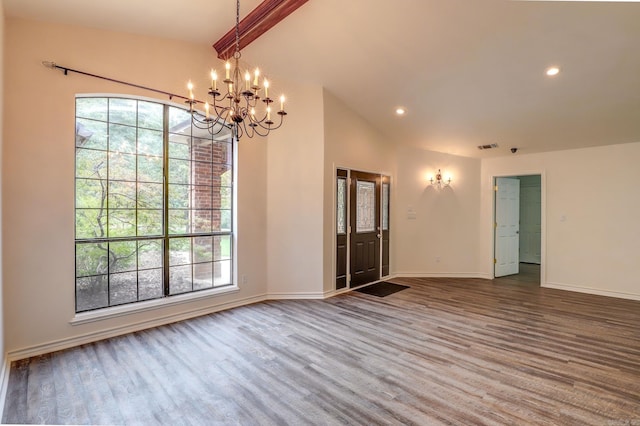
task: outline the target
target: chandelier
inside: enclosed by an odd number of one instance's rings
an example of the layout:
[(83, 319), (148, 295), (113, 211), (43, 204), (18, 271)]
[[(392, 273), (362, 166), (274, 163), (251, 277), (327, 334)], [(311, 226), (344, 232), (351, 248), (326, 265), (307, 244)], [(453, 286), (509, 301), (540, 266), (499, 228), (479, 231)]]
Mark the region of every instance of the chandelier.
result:
[(231, 61), (227, 61), (225, 65), (225, 78), (220, 83), (217, 71), (212, 68), (210, 75), (211, 79), (208, 91), (208, 101), (204, 102), (204, 115), (195, 109), (196, 105), (203, 102), (195, 99), (193, 91), (194, 86), (190, 80), (187, 85), (189, 96), (185, 102), (189, 105), (193, 124), (196, 128), (205, 129), (212, 135), (218, 134), (229, 125), (233, 128), (238, 139), (245, 135), (250, 138), (256, 136), (267, 136), (271, 130), (277, 129), (282, 125), (284, 118), (287, 114), (284, 108), (285, 97), (281, 95), (279, 109), (274, 112), (274, 100), (269, 97), (269, 81), (264, 77), (260, 83), (260, 71), (257, 67), (253, 74), (247, 69), (243, 71), (240, 66), (240, 0), (236, 1), (235, 50)]

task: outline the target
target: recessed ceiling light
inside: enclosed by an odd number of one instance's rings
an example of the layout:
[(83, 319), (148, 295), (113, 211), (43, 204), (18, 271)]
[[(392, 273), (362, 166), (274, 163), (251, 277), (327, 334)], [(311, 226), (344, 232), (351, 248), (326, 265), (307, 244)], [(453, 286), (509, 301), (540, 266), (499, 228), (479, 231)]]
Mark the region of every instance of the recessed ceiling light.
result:
[(555, 67), (551, 67), (547, 68), (546, 73), (546, 75), (551, 77), (559, 74), (560, 70), (559, 68), (554, 66)]
[(401, 116), (405, 114), (406, 114), (406, 109), (402, 107), (398, 107), (395, 112), (396, 112), (396, 115)]

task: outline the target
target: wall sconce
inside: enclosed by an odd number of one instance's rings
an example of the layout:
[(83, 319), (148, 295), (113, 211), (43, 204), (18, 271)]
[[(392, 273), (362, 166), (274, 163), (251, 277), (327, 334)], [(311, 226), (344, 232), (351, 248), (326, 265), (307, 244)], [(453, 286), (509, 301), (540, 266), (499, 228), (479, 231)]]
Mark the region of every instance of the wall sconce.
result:
[(450, 185), (452, 180), (450, 176), (447, 176), (447, 178), (443, 178), (442, 175), (440, 168), (435, 176), (435, 178), (433, 177), (430, 178), (430, 185), (435, 186), (439, 189), (443, 187), (446, 187)]

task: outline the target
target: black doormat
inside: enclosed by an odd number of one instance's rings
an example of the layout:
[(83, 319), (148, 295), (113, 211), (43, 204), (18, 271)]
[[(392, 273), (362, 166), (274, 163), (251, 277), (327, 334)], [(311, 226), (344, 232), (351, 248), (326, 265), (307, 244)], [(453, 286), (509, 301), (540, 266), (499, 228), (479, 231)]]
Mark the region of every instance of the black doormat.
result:
[(403, 285), (387, 282), (379, 282), (356, 290), (355, 291), (379, 297), (385, 297), (389, 295), (411, 287)]

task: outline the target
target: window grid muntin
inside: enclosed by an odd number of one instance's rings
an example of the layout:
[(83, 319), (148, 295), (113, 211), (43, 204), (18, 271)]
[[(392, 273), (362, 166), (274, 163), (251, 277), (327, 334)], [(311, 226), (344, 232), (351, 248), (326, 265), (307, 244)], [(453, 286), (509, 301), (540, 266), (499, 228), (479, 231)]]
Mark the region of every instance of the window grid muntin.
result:
[[(160, 266), (140, 268), (140, 242), (148, 241), (162, 243), (162, 238), (154, 237), (141, 239), (135, 238), (124, 238), (115, 240), (111, 239), (104, 239), (97, 241), (90, 241), (76, 242), (76, 281), (91, 278), (105, 278), (107, 283), (105, 293), (107, 300), (107, 305), (95, 307), (91, 309), (84, 309), (80, 312), (111, 306), (118, 306), (124, 304), (145, 300), (152, 300), (153, 298), (140, 299), (140, 273), (162, 270), (163, 266), (161, 261)], [(99, 244), (104, 244), (108, 245), (122, 243), (125, 242), (132, 242), (136, 243), (134, 253), (136, 267), (124, 270), (113, 270), (112, 262), (108, 261), (106, 267), (106, 271), (96, 274), (78, 274), (78, 248), (84, 245)], [(136, 293), (136, 300), (131, 302), (116, 303), (112, 303), (112, 294), (111, 277), (127, 273), (136, 273), (135, 287)], [(76, 304), (78, 304), (78, 290), (76, 285)], [(106, 248), (109, 252), (110, 247)]]
[[(140, 274), (160, 270), (164, 277), (161, 284), (163, 288), (162, 297), (172, 296), (169, 290), (170, 284), (168, 279), (169, 267), (166, 258), (168, 254), (168, 240), (173, 237), (197, 237), (208, 236), (212, 238), (228, 238), (228, 258), (210, 261), (212, 274), (211, 280), (212, 286), (194, 290), (193, 278), (191, 282), (191, 291), (196, 291), (233, 285), (232, 265), (233, 261), (232, 233), (233, 225), (233, 142), (211, 141), (211, 160), (209, 164), (211, 171), (211, 180), (219, 180), (218, 190), (221, 194), (223, 189), (229, 192), (228, 209), (222, 209), (222, 201), (219, 209), (210, 208), (211, 216), (217, 211), (222, 222), (224, 214), (228, 216), (228, 230), (220, 230), (201, 233), (186, 233), (169, 235), (167, 222), (170, 209), (167, 202), (168, 194), (168, 165), (171, 136), (186, 136), (178, 134), (170, 133), (168, 128), (170, 111), (175, 108), (166, 104), (150, 102), (133, 99), (110, 97), (77, 97), (76, 101), (86, 99), (106, 99), (106, 121), (80, 115), (76, 104), (76, 122), (86, 121), (105, 124), (107, 130), (105, 150), (92, 147), (85, 148), (83, 144), (76, 143), (76, 183), (75, 190), (77, 203), (78, 180), (104, 182), (106, 186), (105, 206), (103, 209), (106, 213), (105, 227), (106, 236), (102, 238), (77, 238), (78, 228), (77, 216), (79, 212), (93, 210), (89, 208), (76, 208), (76, 225), (74, 231), (76, 235), (76, 313), (117, 305), (112, 303), (111, 278), (114, 274), (136, 272), (136, 300), (128, 303), (150, 299), (148, 298), (140, 299)], [(149, 239), (161, 241), (164, 260), (161, 268), (140, 268), (138, 254), (136, 254), (136, 271), (112, 273), (108, 267), (105, 274), (77, 276), (77, 245), (100, 242), (139, 241)], [(140, 208), (140, 184), (159, 184), (153, 180), (139, 180), (139, 161), (142, 156), (156, 158), (160, 158), (163, 166), (162, 200), (161, 217), (161, 234), (140, 235), (139, 212), (155, 212), (159, 209)], [(135, 211), (134, 236), (115, 237), (109, 236), (111, 210), (109, 204), (110, 182), (126, 182), (135, 184), (135, 208), (121, 209)], [(109, 157), (111, 145), (110, 131), (112, 128), (111, 124), (135, 128), (135, 152), (134, 156), (135, 180), (109, 179), (111, 163)], [(163, 127), (162, 156), (152, 155), (140, 152), (140, 130), (159, 131), (154, 127), (140, 126), (140, 104), (148, 105), (153, 104), (161, 105)], [(106, 278), (106, 287), (107, 305), (78, 310), (78, 281), (93, 276)], [(107, 156), (106, 167), (106, 175), (101, 179), (78, 176), (78, 151), (86, 149), (101, 152)], [(115, 123), (110, 122), (112, 99), (121, 99), (135, 101), (135, 126), (131, 124)], [(216, 265), (225, 265), (228, 272), (228, 282), (216, 283)], [(224, 162), (215, 162), (213, 144), (226, 144)], [(222, 185), (222, 173), (218, 176), (213, 175), (217, 169), (229, 173), (227, 185)], [(208, 262), (196, 262), (191, 264), (192, 279), (195, 275), (195, 267)], [(193, 139), (193, 128), (190, 128), (188, 138)], [(136, 244), (136, 253), (140, 250)], [(196, 161), (191, 157), (189, 161)], [(194, 230), (192, 225), (190, 231)]]

